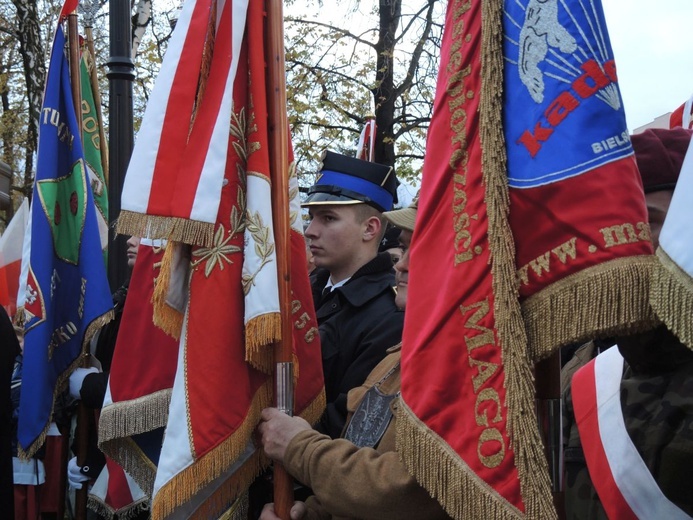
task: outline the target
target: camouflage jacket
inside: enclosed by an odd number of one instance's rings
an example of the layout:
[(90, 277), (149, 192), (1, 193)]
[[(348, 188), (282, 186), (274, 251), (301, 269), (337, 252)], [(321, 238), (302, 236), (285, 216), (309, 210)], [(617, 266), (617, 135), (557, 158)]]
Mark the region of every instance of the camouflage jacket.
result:
[[(693, 494), (690, 490), (690, 483), (693, 478), (693, 353), (684, 347), (668, 358), (670, 362), (660, 363), (655, 370), (636, 370), (626, 363), (621, 384), (621, 405), (628, 434), (666, 497), (688, 514), (693, 516)], [(571, 388), (569, 383), (564, 392), (564, 411), (565, 499), (567, 519), (607, 519), (606, 515), (590, 478), (574, 417)], [(640, 367), (648, 366), (631, 357), (629, 361)]]

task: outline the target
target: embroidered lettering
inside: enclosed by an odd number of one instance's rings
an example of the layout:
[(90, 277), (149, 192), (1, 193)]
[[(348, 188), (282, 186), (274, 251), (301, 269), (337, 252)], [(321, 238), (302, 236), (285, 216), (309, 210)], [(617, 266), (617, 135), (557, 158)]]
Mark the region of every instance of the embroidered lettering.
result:
[(504, 422), (504, 408), (497, 390), (488, 383), (498, 370), (499, 364), (490, 360), (488, 355), (484, 356), (480, 349), (486, 348), (485, 354), (488, 354), (488, 348), (497, 348), (494, 330), (482, 324), (482, 320), (489, 315), (491, 309), (488, 298), (468, 306), (460, 306), (461, 313), (467, 317), (463, 327), (468, 331), (477, 331), (474, 335), (464, 335), (465, 343), (467, 348), (469, 365), (472, 369), (472, 385), (476, 398), (474, 409), (474, 416), (476, 425), (484, 428), (479, 435), (477, 443), (477, 453), (480, 463), (488, 468), (494, 468), (501, 464), (506, 452), (505, 440), (500, 430), (491, 425)]
[[(604, 239), (604, 244), (606, 248), (617, 246), (629, 243), (634, 243), (650, 239), (649, 234), (649, 227), (645, 222), (640, 222), (635, 225), (628, 223), (607, 227), (600, 230)], [(635, 231), (637, 227), (638, 232)]]
[[(610, 60), (601, 65), (595, 59), (590, 59), (582, 64), (580, 68), (585, 72), (571, 84), (571, 90), (560, 93), (555, 99), (550, 102), (542, 115), (546, 123), (536, 122), (533, 130), (526, 129), (517, 140), (517, 144), (523, 145), (533, 159), (541, 149), (543, 143), (549, 140), (558, 126), (566, 119), (568, 115), (579, 107), (582, 101), (593, 96), (606, 87), (617, 82), (616, 72), (614, 60)], [(606, 145), (598, 150), (592, 144), (593, 152), (598, 153), (618, 146), (618, 139), (624, 139), (623, 135), (606, 139)]]

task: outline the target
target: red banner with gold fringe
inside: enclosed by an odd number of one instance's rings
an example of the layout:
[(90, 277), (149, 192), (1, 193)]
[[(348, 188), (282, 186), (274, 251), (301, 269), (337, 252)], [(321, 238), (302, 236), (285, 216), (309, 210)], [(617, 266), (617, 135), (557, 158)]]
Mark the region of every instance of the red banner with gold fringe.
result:
[(272, 207), (268, 137), (267, 89), (265, 78), (265, 28), (262, 2), (249, 2), (247, 23), (233, 90), (233, 111), (229, 123), (229, 141), (219, 207), (211, 245), (192, 247), (186, 308), (168, 422), (154, 487), (152, 510), (154, 519), (164, 517), (181, 508), (204, 517), (216, 517), (229, 508), (257, 475), (266, 462), (250, 440), (262, 409), (273, 404), (273, 345), (281, 336), (281, 318), (293, 321), (293, 353), (296, 381), (295, 412), (311, 422), (316, 422), (325, 407), (319, 339), (306, 266), (305, 251), (295, 171), (291, 169), (290, 189), (292, 309), (280, 317), (277, 264), (272, 212), (283, 210)]
[[(568, 44), (582, 38), (576, 2), (552, 3), (481, 0), (449, 0), (433, 117), (429, 131), (416, 228), (412, 242), (408, 299), (402, 350), (402, 406), (398, 418), (398, 449), (411, 472), (454, 518), (556, 518), (551, 487), (534, 407), (534, 363), (560, 345), (592, 335), (632, 330), (647, 326), (651, 318), (646, 296), (652, 259), (643, 194), (630, 146), (607, 37), (598, 60), (581, 57), (572, 82), (555, 81), (542, 50), (569, 54), (564, 61), (574, 60), (579, 48)], [(570, 101), (582, 95), (591, 99), (575, 104)]]

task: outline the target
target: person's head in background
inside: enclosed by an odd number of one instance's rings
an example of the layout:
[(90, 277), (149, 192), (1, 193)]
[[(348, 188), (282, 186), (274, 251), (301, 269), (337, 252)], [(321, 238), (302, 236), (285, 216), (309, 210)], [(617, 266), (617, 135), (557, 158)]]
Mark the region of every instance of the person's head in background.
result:
[(310, 189), (302, 206), (308, 208), (311, 220), (305, 232), (316, 266), (328, 270), (332, 284), (349, 278), (360, 268), (375, 258), (385, 229), (382, 212), (391, 209), (396, 199), (397, 181), (392, 167), (348, 157), (328, 151), (324, 154), (320, 178)]
[(126, 242), (127, 246), (127, 266), (131, 271), (135, 264), (140, 243), (141, 239), (138, 237), (131, 236)]
[(387, 228), (379, 246), (379, 252), (387, 252), (391, 257), (394, 266), (401, 258), (403, 254), (403, 251), (400, 245), (399, 237), (402, 230), (390, 224)]
[(655, 250), (659, 243), (659, 235), (667, 213), (679, 175), (691, 138), (693, 131), (679, 127), (671, 129), (648, 129), (641, 133), (632, 135), (631, 140), (644, 189), (652, 240)]
[(418, 194), (409, 207), (384, 213), (383, 215), (386, 220), (401, 230), (399, 234), (399, 243), (403, 253), (401, 258), (395, 265), (397, 294), (395, 299), (395, 303), (400, 309), (404, 309), (406, 305), (408, 293), (409, 271), (409, 250), (411, 246), (418, 206)]

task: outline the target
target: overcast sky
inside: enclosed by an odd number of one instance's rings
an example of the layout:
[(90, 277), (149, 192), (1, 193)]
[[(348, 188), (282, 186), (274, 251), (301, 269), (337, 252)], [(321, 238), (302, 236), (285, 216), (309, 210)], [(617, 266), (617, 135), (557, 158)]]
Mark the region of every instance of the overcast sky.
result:
[(602, 0), (617, 67), (619, 82), (630, 130), (650, 122), (658, 116), (672, 111), (693, 95), (693, 0)]

